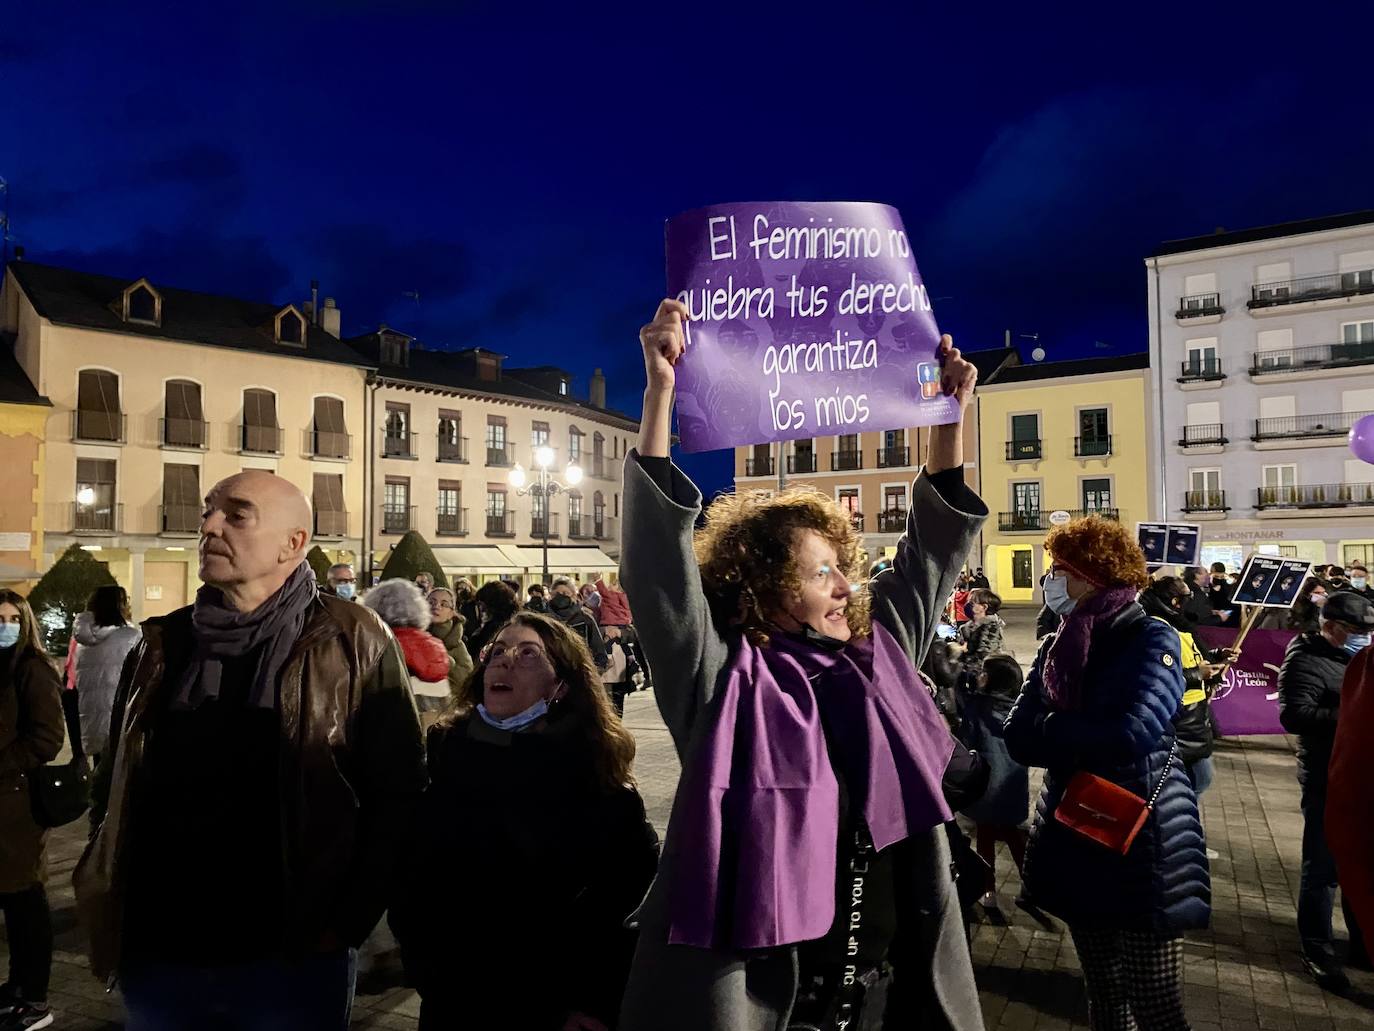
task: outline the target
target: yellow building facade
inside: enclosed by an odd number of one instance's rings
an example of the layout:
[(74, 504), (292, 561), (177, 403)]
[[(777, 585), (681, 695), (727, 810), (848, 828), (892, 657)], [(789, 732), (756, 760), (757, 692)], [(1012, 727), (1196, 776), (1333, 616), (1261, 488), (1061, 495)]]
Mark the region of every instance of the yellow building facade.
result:
[(1007, 603), (1039, 601), (1038, 583), (1047, 566), (1043, 543), (1056, 512), (1074, 516), (1095, 512), (1117, 519), (1129, 527), (1152, 518), (1148, 492), (1149, 454), (1147, 424), (1148, 355), (1138, 355), (1030, 365), (1006, 369), (978, 390), (980, 491), (991, 513), (984, 531), (982, 564), (993, 588)]
[(13, 356), (14, 336), (0, 332), (0, 469), (4, 470), (6, 489), (0, 493), (0, 586), (26, 592), (36, 580), (42, 563), (43, 483), (45, 468), (45, 430), (52, 404), (37, 392)]

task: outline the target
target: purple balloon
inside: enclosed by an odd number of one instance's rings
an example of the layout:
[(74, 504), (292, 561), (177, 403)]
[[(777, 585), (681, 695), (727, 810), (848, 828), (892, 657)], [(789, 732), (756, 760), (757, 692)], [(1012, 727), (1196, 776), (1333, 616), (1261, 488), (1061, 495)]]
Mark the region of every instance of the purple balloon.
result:
[(1374, 464), (1374, 414), (1364, 416), (1353, 424), (1349, 436), (1349, 446), (1352, 453), (1366, 463)]

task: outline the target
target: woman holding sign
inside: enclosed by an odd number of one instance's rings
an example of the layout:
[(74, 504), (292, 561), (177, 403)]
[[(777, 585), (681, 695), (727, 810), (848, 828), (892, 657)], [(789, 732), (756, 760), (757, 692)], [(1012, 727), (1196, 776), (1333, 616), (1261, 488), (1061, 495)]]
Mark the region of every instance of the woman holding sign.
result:
[[(811, 490), (724, 495), (711, 504), (703, 530), (694, 534), (702, 496), (669, 458), (676, 364), (684, 353), (684, 305), (667, 299), (640, 335), (648, 380), (639, 449), (627, 458), (622, 573), (656, 685), (658, 705), (684, 764), (658, 878), (639, 914), (641, 935), (620, 1024), (621, 1031), (778, 1031), (786, 1027), (938, 1027), (969, 1031), (983, 1027), (943, 825), (950, 817), (940, 783), (955, 743), (915, 671), (987, 509), (963, 482), (960, 425), (934, 426), (926, 466), (914, 484), (908, 522), (892, 565), (856, 594), (862, 550), (851, 520), (833, 499)], [(977, 371), (943, 338), (943, 389), (963, 403), (971, 398)]]
[(1149, 583), (1144, 556), (1129, 532), (1115, 521), (1091, 515), (1052, 529), (1044, 544), (1053, 562), (1044, 586), (1045, 602), (1063, 617), (1058, 632), (1044, 641), (1003, 732), (1012, 759), (1047, 770), (1024, 861), (1023, 884), (1027, 899), (1068, 923), (1082, 965), (1093, 1029), (1137, 1027), (1147, 1031), (1187, 1028), (1182, 995), (1182, 934), (1208, 925), (1210, 915), (1210, 880), (1195, 793), (1181, 759), (1172, 721), (1185, 692), (1179, 635), (1168, 623), (1149, 618), (1136, 593)]

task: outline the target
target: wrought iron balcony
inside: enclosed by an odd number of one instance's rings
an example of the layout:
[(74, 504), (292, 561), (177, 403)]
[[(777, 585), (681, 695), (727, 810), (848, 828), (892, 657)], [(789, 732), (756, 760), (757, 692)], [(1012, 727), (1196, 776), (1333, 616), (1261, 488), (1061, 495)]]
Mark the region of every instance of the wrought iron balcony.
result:
[(831, 471), (854, 471), (863, 469), (863, 452), (858, 449), (842, 449), (831, 452)]
[(392, 458), (413, 459), (417, 457), (414, 436), (409, 433), (398, 435), (383, 431), (383, 441), (382, 456)]
[(1111, 443), (1112, 439), (1111, 434), (1104, 435), (1074, 438), (1074, 457), (1106, 457), (1111, 455), (1112, 451)]
[(468, 437), (455, 437), (440, 433), (437, 437), (437, 461), (449, 463), (468, 463)]
[(1189, 514), (1196, 513), (1223, 512), (1229, 511), (1229, 507), (1226, 503), (1226, 492), (1222, 490), (1189, 490), (1184, 492), (1184, 503), (1182, 511)]
[(593, 530), (592, 521), (588, 516), (570, 516), (568, 520), (568, 535), (570, 539), (591, 539)]
[(314, 514), (314, 537), (340, 539), (348, 537), (348, 521), (349, 517), (347, 511), (316, 510)]
[(1201, 358), (1185, 360), (1181, 364), (1181, 370), (1177, 381), (1181, 383), (1203, 381), (1213, 381), (1224, 380), (1226, 376), (1222, 369), (1221, 360), (1217, 358)]
[(850, 515), (851, 525), (855, 531), (862, 533), (864, 530), (864, 514), (860, 512), (855, 512)]
[(72, 439), (77, 442), (122, 443), (127, 442), (127, 416), (116, 412), (78, 410), (73, 412)]
[(1284, 509), (1324, 509), (1374, 505), (1374, 483), (1335, 483), (1325, 484), (1261, 487), (1257, 489), (1257, 508), (1261, 510)]
[(531, 535), (536, 538), (559, 537), (558, 520), (559, 513), (549, 513), (544, 515), (532, 514), (531, 519)]
[(765, 458), (746, 458), (746, 476), (763, 476), (775, 474), (775, 460), (772, 456)]
[(283, 432), (280, 426), (273, 427), (244, 423), (239, 423), (239, 447), (241, 452), (247, 454), (279, 455), (283, 453)]
[(806, 474), (815, 473), (817, 469), (816, 456), (814, 452), (787, 455), (786, 459), (786, 466), (788, 474)]
[(180, 448), (203, 449), (207, 448), (208, 432), (208, 423), (204, 421), (178, 418), (159, 418), (158, 423), (158, 440), (163, 447)]
[(466, 536), (468, 532), (467, 525), (467, 508), (455, 509), (439, 506), (436, 511), (436, 536)]
[(1182, 434), (1176, 443), (1181, 447), (1213, 446), (1224, 445), (1230, 443), (1224, 434), (1224, 424), (1200, 424), (1198, 425), (1185, 425), (1182, 429)]
[(604, 516), (598, 520), (593, 517), (593, 537), (599, 541), (609, 541), (617, 539), (618, 531), (618, 519), (610, 516)]
[(1253, 284), (1251, 291), (1251, 299), (1246, 305), (1251, 309), (1329, 299), (1337, 299), (1374, 293), (1374, 268), (1340, 273), (1334, 273)]
[(1221, 304), (1219, 292), (1181, 296), (1175, 315), (1176, 319), (1181, 319), (1220, 315), (1224, 314), (1225, 310)]
[(69, 509), (69, 525), (73, 534), (113, 535), (123, 531), (123, 504), (103, 504), (98, 501), (90, 505), (83, 505), (77, 502), (71, 503)]
[(908, 514), (906, 509), (890, 509), (881, 511), (877, 514), (878, 526), (878, 532), (887, 533), (900, 533), (905, 531), (906, 527)]
[(169, 535), (198, 536), (200, 531), (202, 516), (200, 505), (159, 505), (158, 516), (159, 533)]
[(1253, 359), (1249, 372), (1252, 377), (1315, 369), (1362, 365), (1374, 363), (1374, 340), (1354, 342), (1305, 346), (1288, 349), (1253, 352)]
[(305, 434), (305, 452), (311, 457), (345, 460), (351, 457), (351, 435), (343, 432), (331, 431), (307, 430)]
[(515, 537), (514, 512), (507, 511), (500, 513), (488, 512), (486, 516), (486, 535), (492, 537)]
[(508, 443), (499, 446), (488, 443), (486, 447), (486, 466), (491, 467), (511, 467), (514, 463), (512, 446)]
[(1006, 460), (1011, 461), (1039, 461), (1042, 457), (1042, 441), (1038, 438), (1031, 439), (1016, 439), (1006, 442)]
[(1284, 439), (1308, 439), (1342, 437), (1347, 436), (1354, 422), (1367, 415), (1374, 414), (1369, 412), (1351, 412), (1259, 419), (1255, 419), (1255, 429), (1251, 439), (1257, 441)]
[(907, 446), (876, 449), (877, 468), (904, 467), (910, 465), (910, 448)]
[(383, 533), (392, 534), (404, 533), (416, 528), (416, 507), (410, 506), (384, 505), (381, 514), (381, 529)]
[(1049, 527), (1047, 513), (1037, 510), (1021, 510), (1009, 512), (998, 512), (998, 527), (1000, 531), (1008, 532), (1045, 530)]

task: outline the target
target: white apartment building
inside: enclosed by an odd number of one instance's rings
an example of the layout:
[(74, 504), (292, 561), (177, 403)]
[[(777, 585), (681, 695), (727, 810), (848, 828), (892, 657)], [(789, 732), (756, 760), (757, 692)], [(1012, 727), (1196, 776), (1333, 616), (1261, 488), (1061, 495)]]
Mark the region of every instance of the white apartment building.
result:
[(1152, 508), (1156, 517), (1204, 524), (1204, 560), (1235, 562), (1254, 549), (1319, 562), (1374, 561), (1374, 467), (1355, 458), (1346, 445), (1350, 425), (1374, 409), (1374, 211), (1363, 212), (1170, 242), (1147, 259), (1151, 373), (1150, 431), (1159, 461), (1151, 472)]

